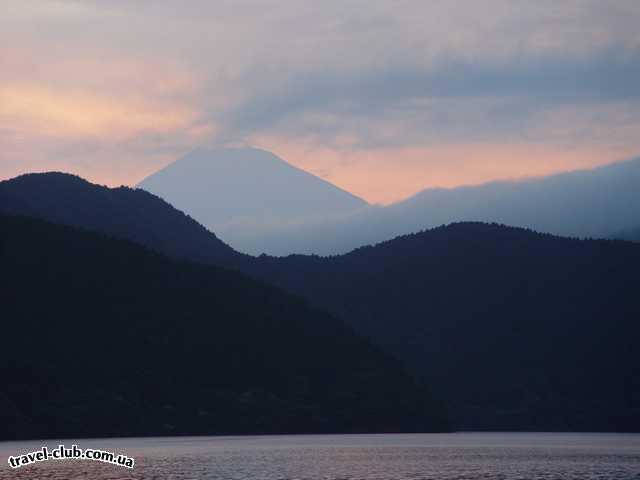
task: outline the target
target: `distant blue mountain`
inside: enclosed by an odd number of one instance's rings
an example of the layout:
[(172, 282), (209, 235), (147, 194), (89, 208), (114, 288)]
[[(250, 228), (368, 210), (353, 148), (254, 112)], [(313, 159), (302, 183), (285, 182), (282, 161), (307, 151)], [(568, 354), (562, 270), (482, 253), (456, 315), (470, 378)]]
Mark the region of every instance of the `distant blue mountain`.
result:
[(159, 196), (179, 209), (183, 210), (237, 249), (253, 253), (262, 253), (254, 242), (262, 236), (276, 234), (280, 230), (312, 222), (323, 222), (356, 212), (368, 206), (365, 201), (311, 174), (293, 166), (267, 151), (250, 148), (231, 149), (198, 149), (143, 180), (138, 186)]
[[(608, 238), (637, 227), (640, 223), (640, 158), (597, 168), (517, 181), (503, 181), (450, 189), (427, 189), (404, 201), (385, 207), (371, 206), (348, 216), (321, 221), (311, 220), (303, 224), (291, 225), (243, 239), (242, 249), (254, 253), (262, 251), (274, 255), (297, 253), (327, 255), (345, 253), (358, 247), (388, 240), (398, 236), (459, 221), (495, 222), (562, 236), (589, 238)], [(230, 239), (231, 246), (241, 248)]]
[(628, 229), (613, 235), (612, 238), (631, 241), (640, 242), (640, 225), (639, 227)]

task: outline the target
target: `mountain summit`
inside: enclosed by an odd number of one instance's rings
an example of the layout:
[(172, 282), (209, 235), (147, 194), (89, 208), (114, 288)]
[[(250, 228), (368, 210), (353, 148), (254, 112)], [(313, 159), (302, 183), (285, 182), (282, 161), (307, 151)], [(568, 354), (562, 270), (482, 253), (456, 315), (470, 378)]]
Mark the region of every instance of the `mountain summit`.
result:
[(367, 206), (365, 201), (309, 173), (295, 167), (267, 151), (251, 148), (229, 149), (198, 149), (143, 180), (138, 186), (159, 196), (190, 215), (239, 249), (254, 253), (263, 253), (247, 248), (247, 240), (259, 233), (279, 229), (284, 226), (324, 220), (348, 215)]

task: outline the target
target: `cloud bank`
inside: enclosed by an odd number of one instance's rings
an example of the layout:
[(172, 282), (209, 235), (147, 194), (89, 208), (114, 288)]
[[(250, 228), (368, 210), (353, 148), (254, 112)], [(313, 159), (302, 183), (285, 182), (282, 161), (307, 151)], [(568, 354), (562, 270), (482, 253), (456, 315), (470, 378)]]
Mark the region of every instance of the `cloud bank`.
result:
[(637, 154), (640, 135), (640, 4), (634, 0), (588, 1), (356, 1), (297, 2), (292, 0), (268, 1), (94, 1), (10, 0), (0, 22), (0, 138), (5, 147), (0, 154), (0, 176), (8, 177), (26, 170), (68, 169), (101, 183), (133, 183), (194, 147), (245, 143), (270, 149), (286, 159), (372, 201), (390, 202), (429, 186), (448, 186), (594, 166)]

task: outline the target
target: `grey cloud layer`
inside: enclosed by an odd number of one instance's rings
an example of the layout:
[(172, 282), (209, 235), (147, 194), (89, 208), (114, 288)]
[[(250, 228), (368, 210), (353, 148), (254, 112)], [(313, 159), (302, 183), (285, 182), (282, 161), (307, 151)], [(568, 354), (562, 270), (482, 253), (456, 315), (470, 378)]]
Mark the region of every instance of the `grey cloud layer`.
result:
[[(249, 98), (241, 105), (230, 110), (225, 117), (227, 126), (243, 135), (264, 129), (274, 129), (292, 117), (299, 122), (307, 112), (323, 112), (343, 116), (396, 115), (400, 110), (413, 117), (422, 110), (428, 115), (436, 100), (452, 101), (485, 98), (495, 100), (494, 106), (507, 99), (511, 102), (510, 106), (524, 113), (532, 107), (541, 108), (553, 105), (593, 104), (622, 101), (637, 102), (640, 98), (640, 49), (629, 51), (610, 49), (587, 57), (553, 56), (530, 58), (515, 58), (499, 64), (445, 60), (425, 71), (403, 67), (396, 67), (351, 73), (321, 71), (294, 75), (284, 80), (281, 88)], [(510, 117), (509, 109), (495, 108), (493, 114)], [(442, 106), (451, 107), (448, 101)]]
[(432, 142), (500, 141), (536, 135), (537, 140), (544, 141), (541, 125), (569, 109), (591, 109), (580, 121), (585, 122), (579, 132), (588, 132), (603, 122), (614, 128), (617, 121), (640, 125), (640, 114), (635, 114), (640, 96), (640, 3), (636, 0), (557, 0), (409, 1), (373, 0), (308, 2), (299, 0), (241, 1), (48, 1), (16, 0), (0, 27), (9, 40), (22, 40), (44, 55), (55, 44), (57, 56), (123, 54), (133, 58), (166, 59), (196, 75), (204, 84), (195, 101), (203, 122), (216, 125), (214, 141), (241, 141), (258, 134), (313, 135), (325, 144), (341, 134), (355, 137), (359, 148)]

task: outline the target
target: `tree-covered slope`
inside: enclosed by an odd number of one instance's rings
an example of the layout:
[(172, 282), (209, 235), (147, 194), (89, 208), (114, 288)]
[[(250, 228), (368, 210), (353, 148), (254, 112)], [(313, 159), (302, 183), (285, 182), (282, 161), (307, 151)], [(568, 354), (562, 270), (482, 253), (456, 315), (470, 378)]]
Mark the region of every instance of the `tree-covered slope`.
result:
[[(640, 363), (633, 346), (638, 343), (638, 245), (622, 242), (566, 239), (515, 228), (477, 223), (456, 224), (402, 237), (336, 257), (295, 256), (283, 258), (241, 256), (233, 252), (218, 256), (208, 253), (207, 242), (194, 242), (198, 231), (217, 239), (195, 222), (162, 201), (163, 208), (172, 211), (154, 218), (153, 210), (139, 217), (136, 227), (146, 232), (143, 237), (147, 245), (171, 255), (175, 252), (160, 241), (154, 243), (152, 233), (172, 235), (172, 228), (152, 230), (162, 217), (186, 218), (184, 234), (174, 236), (177, 242), (195, 248), (186, 252), (192, 260), (226, 265), (303, 295), (313, 304), (332, 313), (409, 366), (413, 374), (425, 380), (440, 395), (446, 397), (459, 428), (473, 429), (566, 430), (640, 430), (637, 371)], [(69, 201), (67, 215), (76, 221), (109, 215), (109, 210), (88, 207), (100, 204), (95, 198), (84, 201)], [(59, 201), (45, 189), (37, 201), (44, 205)], [(102, 191), (85, 182), (84, 195), (95, 196)], [(111, 234), (137, 240), (130, 231), (105, 230)], [(148, 195), (136, 189), (131, 195)]]
[(342, 256), (328, 258), (301, 256), (282, 258), (260, 257), (252, 267), (261, 277), (305, 296), (313, 303), (331, 311), (399, 359), (447, 399), (458, 428), (517, 430), (640, 430), (640, 322), (640, 299), (637, 276), (640, 269), (640, 245), (626, 242), (567, 239), (494, 224), (462, 223), (405, 236), (374, 246), (361, 248)]
[(275, 288), (224, 269), (175, 261), (129, 242), (28, 218), (0, 216), (0, 316), (2, 324), (0, 367), (4, 387), (0, 391), (0, 438), (240, 433), (429, 431), (447, 428), (441, 409), (413, 379), (394, 361), (332, 317)]
[(0, 182), (0, 213), (31, 216), (57, 223), (85, 228), (136, 242), (172, 256), (203, 262), (223, 263), (240, 255), (197, 222), (161, 199), (143, 190), (125, 187), (111, 188), (94, 184), (74, 175), (57, 172), (27, 174)]

